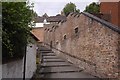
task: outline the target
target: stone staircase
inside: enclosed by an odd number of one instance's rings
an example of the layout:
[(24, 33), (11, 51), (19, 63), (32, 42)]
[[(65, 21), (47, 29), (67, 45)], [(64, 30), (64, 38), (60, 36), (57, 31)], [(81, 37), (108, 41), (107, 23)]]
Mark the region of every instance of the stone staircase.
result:
[(42, 58), (40, 66), (38, 67), (35, 75), (31, 80), (60, 80), (58, 79), (63, 80), (69, 80), (67, 79), (73, 80), (77, 79), (78, 80), (84, 79), (91, 80), (95, 80), (93, 79), (98, 80), (100, 79), (98, 78), (93, 76), (87, 73), (86, 73), (81, 69), (77, 67), (76, 67), (71, 63), (70, 63), (67, 61), (59, 57), (51, 50), (44, 47), (43, 46), (41, 50), (41, 47), (39, 51), (40, 53)]
[(40, 51), (42, 58), (42, 60), (40, 68), (38, 72), (39, 78), (41, 78), (41, 80), (44, 79), (54, 79), (54, 78), (56, 79), (61, 78), (59, 79), (68, 78), (93, 78), (91, 79), (95, 78), (97, 78), (87, 73), (83, 72), (83, 70), (77, 67), (76, 67), (72, 64), (62, 59), (55, 55), (55, 53), (49, 49), (41, 49)]

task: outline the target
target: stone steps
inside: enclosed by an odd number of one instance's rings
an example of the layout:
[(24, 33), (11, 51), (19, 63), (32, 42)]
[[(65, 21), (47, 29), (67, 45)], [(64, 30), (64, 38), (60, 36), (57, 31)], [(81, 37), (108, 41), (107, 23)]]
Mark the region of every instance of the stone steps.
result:
[(82, 69), (72, 66), (74, 65), (70, 63), (66, 61), (65, 61), (62, 59), (61, 59), (57, 56), (51, 51), (46, 51), (48, 50), (44, 51), (46, 50), (42, 51), (41, 51), (43, 59), (43, 63), (41, 63), (41, 68), (39, 72), (40, 77), (41, 79), (44, 78), (52, 79), (53, 78), (94, 78), (96, 77), (89, 75), (91, 74), (84, 73)]
[[(84, 78), (84, 79), (87, 79), (88, 78), (88, 80), (90, 80), (89, 78), (93, 78), (93, 79), (91, 79), (91, 80), (94, 80), (95, 77), (83, 72), (69, 72), (69, 73), (49, 73), (49, 74), (45, 74), (43, 77), (40, 78), (62, 78), (62, 79), (65, 78), (65, 80), (66, 80), (66, 78), (69, 78), (71, 80), (71, 78), (73, 78), (73, 80), (78, 79), (78, 80), (81, 80), (80, 78)], [(96, 80), (96, 79), (95, 80)], [(98, 80), (98, 79), (97, 80)]]
[(75, 68), (68, 66), (63, 66), (59, 67), (52, 67), (42, 68), (40, 72), (41, 73), (61, 73), (74, 72), (79, 72), (83, 70), (81, 69)]
[(44, 62), (64, 62), (64, 60), (60, 59), (43, 59)]

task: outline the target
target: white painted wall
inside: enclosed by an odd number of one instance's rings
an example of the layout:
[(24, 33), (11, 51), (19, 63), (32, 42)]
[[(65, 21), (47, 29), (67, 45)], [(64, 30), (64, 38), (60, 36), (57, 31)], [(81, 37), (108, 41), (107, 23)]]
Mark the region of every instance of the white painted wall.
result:
[(19, 60), (17, 60), (12, 62), (6, 63), (8, 64), (3, 64), (2, 67), (2, 77), (5, 78), (22, 78), (23, 72), (22, 73), (23, 69), (23, 65), (22, 67), (23, 63), (23, 59)]
[[(22, 60), (17, 60), (12, 62), (6, 63), (8, 64), (3, 64), (2, 67), (2, 78), (23, 78), (23, 66), (24, 62), (23, 64), (24, 60), (25, 59), (20, 59)], [(24, 77), (28, 78), (32, 78), (33, 75), (36, 70), (36, 44), (30, 44), (27, 46), (26, 59), (26, 74), (25, 72), (26, 76)], [(1, 64), (0, 66), (1, 68)]]
[(43, 27), (43, 23), (35, 23), (35, 27)]
[(26, 78), (31, 78), (36, 70), (36, 47), (38, 47), (34, 44), (29, 44), (27, 47), (26, 60)]
[(0, 80), (2, 79), (2, 64), (0, 62)]
[[(44, 27), (44, 24), (44, 23), (39, 23), (35, 23), (35, 27)], [(51, 24), (47, 22), (48, 23), (45, 23), (46, 24)]]

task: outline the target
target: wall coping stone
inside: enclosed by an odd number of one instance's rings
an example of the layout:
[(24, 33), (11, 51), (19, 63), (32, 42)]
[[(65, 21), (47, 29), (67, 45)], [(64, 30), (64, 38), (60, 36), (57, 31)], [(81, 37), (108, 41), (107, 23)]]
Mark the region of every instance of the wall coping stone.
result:
[(98, 22), (104, 25), (106, 26), (104, 27), (107, 27), (116, 32), (120, 34), (120, 28), (117, 26), (111, 23), (97, 17), (89, 13), (85, 12), (82, 12), (80, 13), (88, 17), (93, 19)]

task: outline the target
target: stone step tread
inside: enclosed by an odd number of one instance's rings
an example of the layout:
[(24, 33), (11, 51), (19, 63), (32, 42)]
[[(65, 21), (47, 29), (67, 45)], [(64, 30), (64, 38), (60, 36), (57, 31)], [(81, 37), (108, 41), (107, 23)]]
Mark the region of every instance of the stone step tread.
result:
[(41, 52), (39, 53), (45, 54), (54, 53), (52, 52)]
[(69, 73), (54, 73), (48, 74), (44, 74), (44, 78), (97, 78), (87, 73), (83, 72), (71, 72)]
[(48, 66), (41, 65), (41, 68), (50, 67), (60, 67), (71, 66), (69, 65), (46, 65)]
[(64, 66), (66, 67), (51, 67), (41, 68), (40, 73), (51, 73), (64, 72), (79, 72), (83, 70), (75, 67), (68, 66)]
[(43, 56), (55, 55), (54, 53), (42, 53)]
[(64, 61), (42, 61), (45, 62), (66, 62)]
[(56, 56), (43, 56), (43, 58), (55, 58), (53, 57), (58, 58), (57, 56)]
[(55, 53), (42, 53), (42, 55), (55, 55)]
[(59, 67), (60, 66), (71, 66), (71, 64), (70, 63), (62, 62), (45, 62), (40, 65), (46, 67), (44, 66), (48, 67), (57, 66)]
[(43, 50), (41, 51), (46, 50), (52, 50), (44, 47), (42, 47), (40, 46), (39, 50)]
[(46, 72), (42, 71), (44, 72), (39, 72), (39, 74), (46, 74), (59, 73), (69, 73), (76, 72), (80, 72), (82, 71), (77, 71), (71, 70), (69, 71), (64, 71), (54, 72), (56, 71), (50, 72)]
[(41, 54), (44, 56), (57, 56), (54, 54)]
[(61, 64), (73, 65), (71, 63), (65, 62), (45, 62), (41, 64), (46, 65), (63, 65)]
[(55, 55), (43, 55), (43, 58), (51, 58), (52, 57), (53, 58), (57, 58), (55, 57), (59, 58)]
[(48, 51), (50, 50), (46, 51), (47, 50), (43, 51), (39, 51), (41, 52), (45, 52), (45, 53), (49, 52), (53, 53), (53, 51)]
[(58, 62), (63, 62), (65, 60), (59, 59), (43, 59), (43, 61), (46, 61), (51, 62), (49, 61), (54, 62), (60, 61)]
[(61, 58), (55, 57), (43, 57), (43, 59), (59, 59)]

